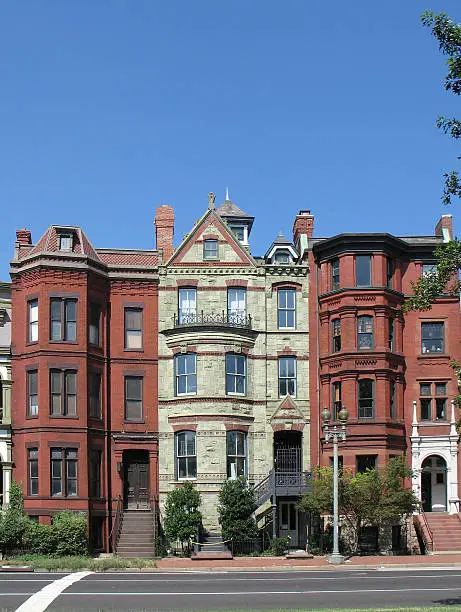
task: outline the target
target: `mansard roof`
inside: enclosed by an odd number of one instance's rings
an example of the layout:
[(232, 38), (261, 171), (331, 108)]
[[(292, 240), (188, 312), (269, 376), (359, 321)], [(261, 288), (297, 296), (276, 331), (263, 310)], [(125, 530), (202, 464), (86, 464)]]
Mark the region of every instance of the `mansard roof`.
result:
[(299, 256), (293, 243), (288, 239), (284, 236), (282, 232), (279, 232), (278, 236), (275, 239), (264, 256), (266, 259), (271, 257), (277, 249), (285, 249), (290, 251), (295, 258)]

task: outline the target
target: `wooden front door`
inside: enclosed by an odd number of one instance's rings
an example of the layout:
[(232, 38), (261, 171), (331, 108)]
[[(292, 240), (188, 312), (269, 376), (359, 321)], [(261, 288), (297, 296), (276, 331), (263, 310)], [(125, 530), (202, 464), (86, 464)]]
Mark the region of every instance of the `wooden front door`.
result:
[(125, 497), (124, 501), (125, 508), (129, 510), (140, 509), (149, 509), (149, 466), (147, 462), (142, 462), (138, 460), (130, 460), (126, 463), (125, 470)]
[(290, 547), (298, 547), (298, 511), (295, 502), (288, 502), (284, 501), (279, 504), (279, 537), (285, 537), (289, 536), (291, 538)]

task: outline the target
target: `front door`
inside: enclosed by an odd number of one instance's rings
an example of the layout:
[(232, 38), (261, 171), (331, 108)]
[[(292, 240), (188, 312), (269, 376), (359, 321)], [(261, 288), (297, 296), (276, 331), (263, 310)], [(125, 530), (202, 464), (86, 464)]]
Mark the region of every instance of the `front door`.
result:
[(295, 502), (290, 502), (282, 501), (279, 506), (279, 537), (285, 537), (289, 536), (291, 540), (290, 547), (298, 547), (298, 512)]
[(127, 510), (141, 509), (149, 509), (149, 489), (148, 485), (149, 479), (149, 465), (146, 461), (142, 461), (139, 457), (128, 458), (125, 467), (124, 505)]

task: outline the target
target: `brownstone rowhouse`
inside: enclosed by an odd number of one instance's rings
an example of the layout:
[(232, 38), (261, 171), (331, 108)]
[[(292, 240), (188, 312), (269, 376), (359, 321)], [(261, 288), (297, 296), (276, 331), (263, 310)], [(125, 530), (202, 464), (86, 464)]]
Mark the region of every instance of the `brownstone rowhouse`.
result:
[(14, 258), (11, 263), (13, 324), (12, 333), (13, 380), (12, 411), (14, 479), (22, 483), (26, 513), (47, 524), (57, 511), (68, 509), (88, 513), (90, 539), (95, 550), (110, 550), (109, 536), (118, 499), (122, 500), (126, 508), (149, 509), (157, 496), (158, 427), (157, 422), (157, 360), (158, 280), (157, 251), (150, 250), (94, 249), (80, 227), (52, 225), (34, 246), (27, 230), (18, 230)]

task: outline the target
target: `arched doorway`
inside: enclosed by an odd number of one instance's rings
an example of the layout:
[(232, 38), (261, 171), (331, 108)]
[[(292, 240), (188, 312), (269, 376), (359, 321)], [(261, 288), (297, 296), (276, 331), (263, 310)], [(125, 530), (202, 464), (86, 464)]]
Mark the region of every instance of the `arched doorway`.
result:
[(447, 464), (443, 457), (436, 455), (431, 455), (424, 460), (421, 467), (421, 499), (424, 512), (447, 512)]

